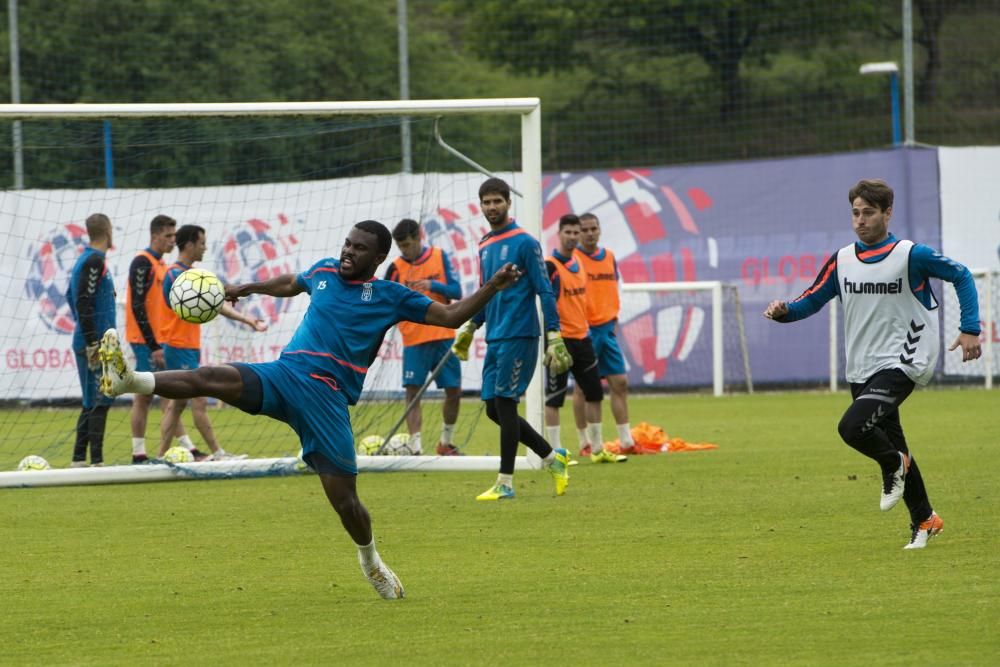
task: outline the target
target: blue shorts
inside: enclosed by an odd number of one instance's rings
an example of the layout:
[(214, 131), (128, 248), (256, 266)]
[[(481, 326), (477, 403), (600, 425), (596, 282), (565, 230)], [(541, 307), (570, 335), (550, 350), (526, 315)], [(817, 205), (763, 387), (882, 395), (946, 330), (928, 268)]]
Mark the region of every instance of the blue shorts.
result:
[(357, 466), (347, 398), (339, 386), (336, 378), (308, 372), (280, 359), (265, 363), (233, 364), (239, 369), (248, 369), (260, 378), (262, 398), (260, 410), (251, 414), (262, 414), (286, 423), (298, 434), (302, 447), (304, 461), (317, 471), (345, 475), (357, 475)]
[(153, 364), (152, 357), (152, 351), (149, 346), (143, 343), (130, 343), (132, 349), (135, 357), (135, 371), (146, 372), (152, 372), (160, 369)]
[(436, 385), (439, 389), (450, 388), (456, 388), (461, 386), (461, 368), (458, 358), (448, 353), (454, 341), (450, 339), (434, 341), (403, 348), (403, 386), (421, 386), (429, 375), (445, 355), (449, 356), (436, 379)]
[(89, 410), (97, 405), (111, 405), (114, 399), (102, 394), (99, 390), (99, 382), (101, 374), (100, 369), (93, 371), (88, 368), (86, 355), (85, 351), (78, 350), (74, 350), (78, 374), (82, 395), (82, 407)]
[(517, 399), (525, 393), (533, 375), (537, 361), (539, 342), (537, 338), (513, 338), (488, 343), (483, 368), (483, 376), (481, 394), (482, 400), (488, 400), (498, 396)]
[(197, 369), (200, 365), (200, 349), (195, 349), (172, 347), (168, 345), (163, 345), (165, 365), (167, 370), (192, 370)]
[(615, 333), (617, 320), (612, 320), (599, 326), (590, 328), (590, 334), (598, 363), (599, 373), (602, 378), (612, 375), (621, 375), (626, 373), (625, 361)]

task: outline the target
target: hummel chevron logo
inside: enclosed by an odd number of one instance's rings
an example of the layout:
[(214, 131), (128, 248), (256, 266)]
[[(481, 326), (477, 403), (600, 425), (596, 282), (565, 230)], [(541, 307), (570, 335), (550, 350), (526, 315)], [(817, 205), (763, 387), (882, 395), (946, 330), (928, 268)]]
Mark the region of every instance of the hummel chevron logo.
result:
[(908, 333), (907, 336), (907, 342), (911, 345), (912, 345), (919, 341), (921, 337), (919, 336), (912, 336), (912, 334)]
[(910, 355), (914, 354), (916, 350), (916, 347), (911, 347), (904, 343), (903, 348), (906, 353)]
[(876, 424), (882, 415), (883, 416), (885, 414), (883, 409), (880, 404), (872, 415), (865, 423), (862, 431), (866, 432), (872, 429)]
[(918, 325), (914, 322), (916, 321), (911, 320), (910, 325), (911, 330), (916, 333), (922, 331), (922, 329), (927, 325)]
[(900, 361), (905, 364), (912, 364), (913, 362), (913, 357), (905, 357), (901, 354), (899, 357)]

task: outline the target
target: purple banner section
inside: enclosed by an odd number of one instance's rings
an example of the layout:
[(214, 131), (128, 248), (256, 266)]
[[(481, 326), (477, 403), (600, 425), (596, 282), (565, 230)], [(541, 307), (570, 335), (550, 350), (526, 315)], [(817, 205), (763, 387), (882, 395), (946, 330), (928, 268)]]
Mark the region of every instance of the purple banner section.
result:
[[(761, 314), (769, 300), (791, 300), (810, 287), (827, 257), (856, 239), (851, 224), (848, 190), (861, 178), (884, 178), (896, 192), (890, 229), (896, 236), (941, 248), (937, 151), (930, 149), (901, 148), (826, 156), (666, 168), (649, 168), (548, 175), (543, 184), (543, 237), (547, 250), (555, 246), (558, 217), (566, 213), (594, 212), (602, 222), (602, 244), (615, 252), (624, 283), (719, 280), (739, 286), (753, 378), (758, 383), (823, 382), (829, 378), (829, 314), (827, 308), (808, 320), (785, 325), (765, 320)], [(711, 318), (708, 298), (699, 298), (696, 303), (670, 306), (652, 303), (644, 309), (622, 309), (620, 337), (632, 384), (666, 387), (689, 385), (693, 376), (711, 368)], [(739, 364), (737, 344), (726, 342), (727, 370)]]

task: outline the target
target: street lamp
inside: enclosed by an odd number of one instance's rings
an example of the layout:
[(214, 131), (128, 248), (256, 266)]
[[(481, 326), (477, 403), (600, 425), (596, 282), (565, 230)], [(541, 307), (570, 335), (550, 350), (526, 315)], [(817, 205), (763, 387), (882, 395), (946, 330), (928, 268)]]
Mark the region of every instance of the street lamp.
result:
[(892, 122), (892, 132), (893, 144), (899, 146), (901, 141), (899, 90), (898, 74), (899, 70), (897, 63), (892, 61), (867, 63), (861, 65), (859, 71), (860, 75), (889, 75), (890, 79), (891, 108)]

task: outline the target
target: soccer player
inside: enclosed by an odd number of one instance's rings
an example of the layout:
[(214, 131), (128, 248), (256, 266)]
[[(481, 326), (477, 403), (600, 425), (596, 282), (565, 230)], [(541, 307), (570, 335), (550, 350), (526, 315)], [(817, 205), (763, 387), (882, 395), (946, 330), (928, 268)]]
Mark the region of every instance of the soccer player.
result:
[(369, 220), (356, 224), (348, 234), (338, 259), (325, 258), (300, 274), (287, 274), (256, 283), (226, 286), (227, 298), (235, 299), (258, 293), (289, 298), (307, 291), (311, 299), (308, 311), (278, 360), (269, 363), (227, 364), (189, 370), (151, 373), (133, 372), (124, 360), (114, 329), (108, 331), (101, 342), (102, 390), (112, 395), (133, 392), (179, 399), (210, 395), (252, 414), (263, 414), (288, 423), (300, 437), (304, 459), (318, 474), (326, 495), (357, 548), (362, 571), (383, 599), (402, 598), (404, 590), (397, 576), (384, 564), (376, 549), (369, 513), (358, 497), (356, 487), (357, 467), (348, 407), (357, 402), (368, 367), (374, 359), (388, 328), (404, 320), (455, 329), (479, 310), (498, 292), (514, 284), (520, 271), (508, 262), (472, 296), (446, 306), (399, 284), (374, 278), (375, 268), (385, 260), (391, 248), (391, 232), (380, 223)]
[[(163, 333), (164, 362), (166, 370), (197, 369), (200, 364), (201, 342), (201, 325), (185, 322), (168, 305), (165, 311), (165, 322)], [(204, 228), (196, 225), (183, 225), (176, 231), (177, 261), (168, 268), (162, 284), (161, 298), (164, 303), (169, 304), (169, 293), (176, 278), (203, 258), (206, 247), (206, 233)], [(195, 396), (191, 401), (193, 419), (196, 427), (213, 454), (207, 456), (195, 448), (189, 438), (181, 437), (181, 445), (191, 450), (196, 460), (221, 460), (246, 457), (230, 455), (219, 445), (207, 412), (207, 400), (205, 396)], [(174, 435), (184, 432), (181, 417), (188, 401), (184, 399), (167, 401), (161, 423), (161, 435), (158, 457), (162, 457), (167, 450)], [(230, 319), (244, 323), (259, 332), (267, 330), (264, 321), (245, 316), (227, 304), (222, 307), (220, 314)]]
[(963, 362), (981, 357), (977, 295), (974, 280), (967, 268), (925, 245), (898, 239), (888, 231), (895, 193), (883, 180), (860, 180), (849, 192), (853, 228), (859, 240), (835, 252), (821, 269), (813, 285), (792, 302), (771, 301), (763, 316), (779, 322), (794, 322), (814, 314), (829, 300), (838, 296), (843, 304), (847, 379), (851, 384), (852, 404), (843, 415), (838, 428), (840, 436), (850, 446), (879, 464), (883, 479), (880, 508), (887, 512), (903, 499), (910, 513), (911, 537), (904, 549), (921, 549), (943, 529), (943, 520), (932, 508), (920, 469), (910, 451), (900, 423), (899, 407), (917, 385), (927, 384), (933, 375), (939, 354), (940, 340), (936, 299), (928, 279), (936, 278), (953, 283), (961, 305), (960, 333), (948, 349), (962, 348)]
[(536, 308), (536, 296), (540, 297), (544, 316), (547, 344), (544, 362), (552, 373), (559, 374), (570, 369), (572, 361), (560, 333), (560, 323), (550, 281), (546, 275), (540, 244), (509, 217), (510, 186), (500, 178), (489, 178), (479, 188), (480, 207), (492, 230), (479, 242), (480, 276), (491, 275), (506, 262), (513, 261), (527, 276), (492, 301), (460, 330), (453, 350), (460, 359), (466, 360), (475, 329), (485, 321), (487, 350), (484, 362), (481, 396), (486, 405), (487, 416), (500, 426), (500, 466), (496, 483), (476, 498), (482, 502), (514, 498), (513, 478), (518, 442), (523, 443), (538, 455), (555, 481), (557, 495), (564, 495), (568, 480), (568, 456), (565, 449), (551, 447), (517, 412), (517, 404), (529, 385), (536, 364), (540, 331)]
[[(436, 379), (437, 387), (445, 390), (445, 399), (442, 405), (442, 430), (436, 449), (436, 454), (445, 456), (462, 454), (453, 443), (454, 430), (460, 408), (461, 386), (461, 370), (458, 358), (450, 353), (455, 335), (453, 329), (419, 324), (403, 321), (398, 326), (403, 339), (403, 382), (407, 405), (416, 400), (406, 418), (410, 436), (409, 445), (416, 455), (421, 453), (422, 413), (417, 395), (426, 378), (440, 363), (444, 364)], [(389, 265), (385, 279), (400, 283), (445, 305), (461, 298), (461, 288), (450, 259), (441, 248), (423, 246), (420, 237), (420, 226), (414, 219), (402, 219), (393, 230), (392, 235), (401, 255)]]
[[(611, 250), (599, 246), (601, 230), (598, 218), (593, 213), (586, 213), (580, 216), (580, 242), (576, 255), (587, 275), (587, 313), (590, 334), (598, 361), (599, 373), (608, 383), (612, 413), (623, 452), (632, 454), (635, 445), (629, 421), (628, 398), (628, 384), (624, 358), (616, 336), (617, 319), (620, 308), (619, 282), (620, 278), (615, 257)], [(592, 454), (594, 443), (589, 442), (586, 430), (585, 397), (579, 387), (574, 393), (573, 409), (581, 448), (580, 456)]]
[(71, 467), (86, 467), (88, 446), (91, 465), (103, 466), (103, 446), (108, 410), (114, 400), (98, 392), (99, 348), (101, 332), (116, 325), (115, 291), (111, 275), (106, 263), (106, 254), (113, 244), (113, 231), (110, 219), (104, 214), (94, 213), (85, 220), (89, 244), (79, 256), (71, 271), (66, 295), (75, 323), (72, 340), (82, 395), (82, 409), (77, 421)]
[(617, 455), (603, 448), (601, 416), (603, 394), (596, 356), (589, 333), (587, 317), (587, 276), (574, 252), (578, 244), (580, 233), (580, 218), (573, 213), (560, 217), (558, 230), (559, 246), (545, 262), (556, 300), (562, 336), (573, 361), (571, 369), (558, 374), (547, 371), (545, 416), (548, 441), (558, 446), (560, 439), (560, 409), (565, 401), (569, 372), (585, 398), (586, 435), (593, 449), (590, 458), (595, 463), (617, 462), (627, 460), (626, 456)]
[[(163, 257), (175, 248), (176, 221), (167, 215), (157, 215), (150, 222), (150, 245), (136, 255), (129, 268), (126, 298), (126, 341), (130, 344), (135, 356), (136, 370), (147, 371), (165, 368), (164, 356), (161, 341), (169, 307), (162, 297), (162, 286), (167, 267)], [(132, 464), (145, 463), (149, 461), (145, 448), (145, 433), (152, 396), (135, 395), (130, 415), (132, 439)], [(181, 432), (180, 438), (189, 440), (186, 432)]]

